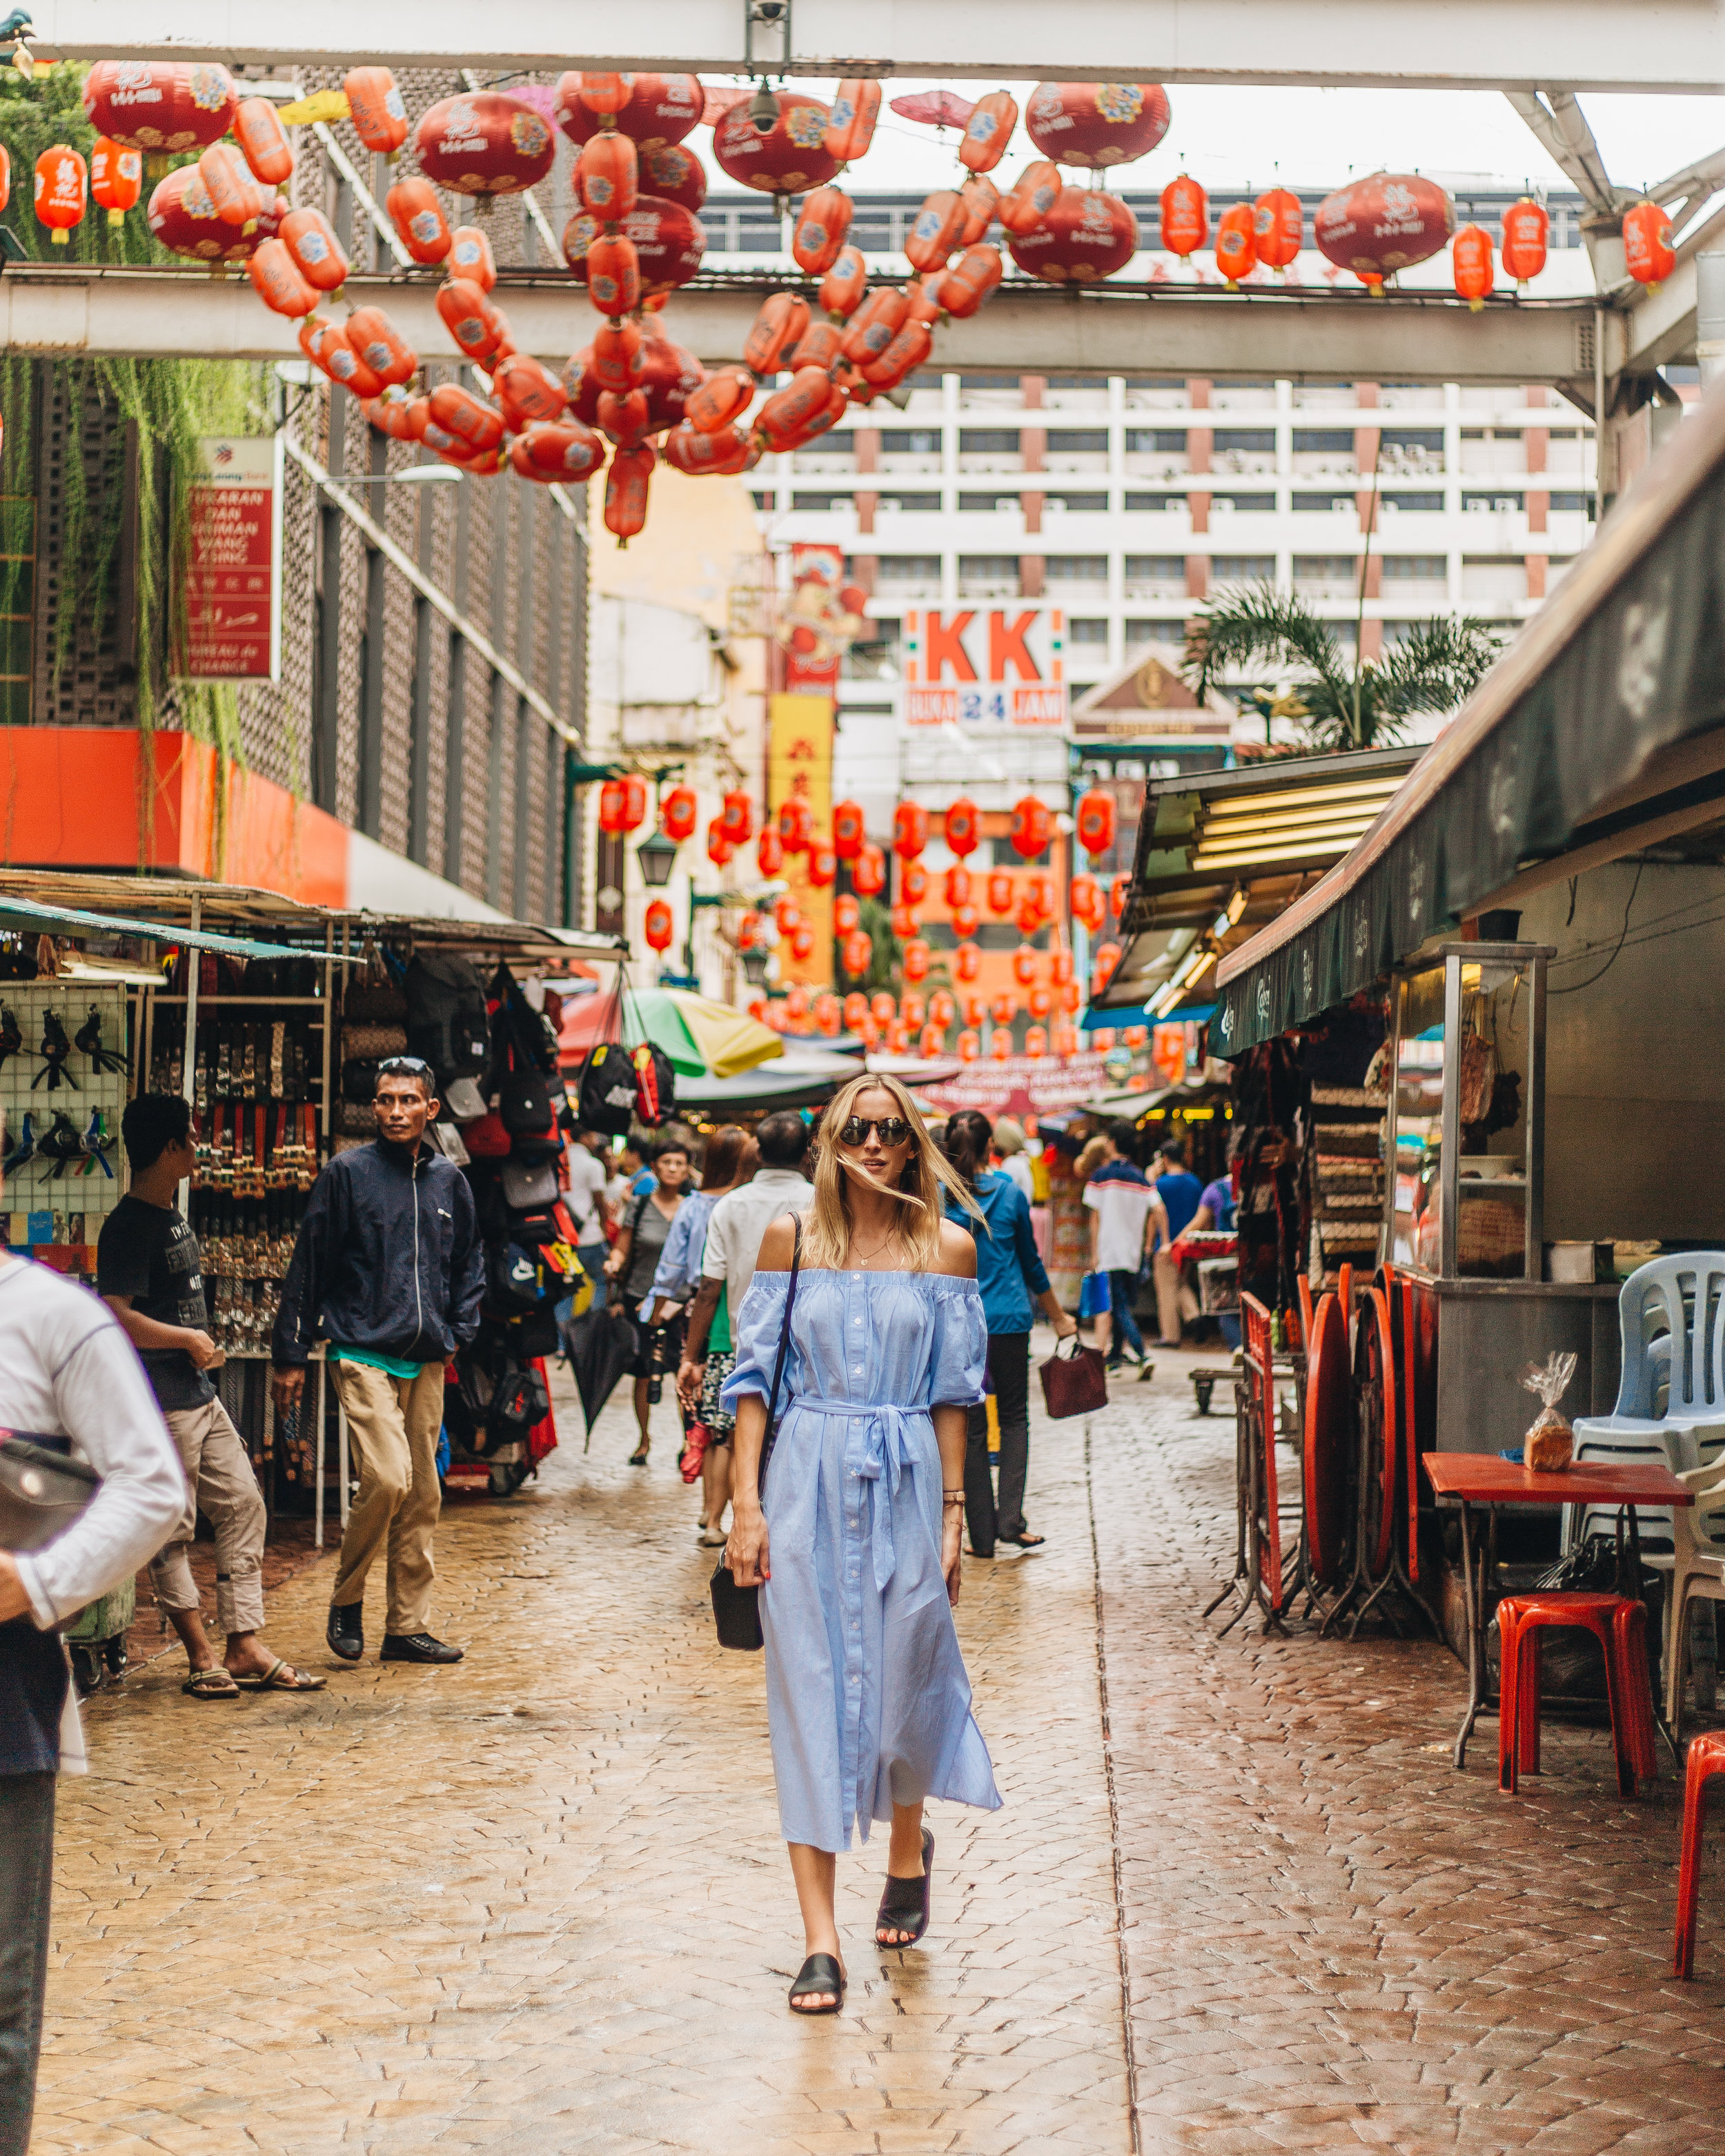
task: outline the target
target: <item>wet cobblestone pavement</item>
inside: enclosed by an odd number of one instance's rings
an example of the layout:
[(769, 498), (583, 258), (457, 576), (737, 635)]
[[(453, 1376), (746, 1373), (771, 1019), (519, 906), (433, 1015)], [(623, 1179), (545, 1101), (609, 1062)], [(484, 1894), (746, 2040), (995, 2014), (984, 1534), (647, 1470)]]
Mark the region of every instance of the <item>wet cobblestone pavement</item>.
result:
[(578, 1412), (560, 1404), (566, 1446), (517, 1500), (452, 1503), (439, 1536), (435, 1627), (470, 1650), (457, 1669), (335, 1666), (321, 1644), (326, 1562), (273, 1595), (269, 1631), (279, 1650), (332, 1676), (313, 1699), (183, 1700), (174, 1655), (91, 1709), (92, 1776), (63, 1784), (54, 1951), (35, 2150), (347, 2150), (861, 2156), (863, 2152), (1437, 2150), (1701, 2152), (1725, 2139), (1725, 1865), (1708, 1869), (1694, 1985), (1669, 1977), (1678, 1816), (1671, 1769), (1652, 1800), (1620, 1804), (1597, 1734), (1555, 1730), (1532, 1792), (1512, 1801), (1496, 1791), (1494, 1725), (1461, 1776), (1448, 1763), (1464, 1675), (1435, 1645), (1228, 1635), (1198, 1619), (1233, 1549), (1231, 1424), (1195, 1416), (1178, 1358), (1150, 1386), (1126, 1385), (1094, 1423), (1037, 1427), (1030, 1485), (1043, 1551), (967, 1568), (959, 1625), (1007, 1809), (991, 1816), (939, 1806), (933, 1928), (915, 1953), (881, 1953), (869, 1937), (885, 1843), (839, 1862), (839, 1905), (852, 1984), (842, 2017), (793, 2022), (783, 1994), (801, 1956), (793, 1892), (775, 1828), (760, 1662), (713, 1646), (694, 1497), (674, 1475), (666, 1408), (649, 1471), (628, 1470), (629, 1419), (609, 1410), (581, 1456)]

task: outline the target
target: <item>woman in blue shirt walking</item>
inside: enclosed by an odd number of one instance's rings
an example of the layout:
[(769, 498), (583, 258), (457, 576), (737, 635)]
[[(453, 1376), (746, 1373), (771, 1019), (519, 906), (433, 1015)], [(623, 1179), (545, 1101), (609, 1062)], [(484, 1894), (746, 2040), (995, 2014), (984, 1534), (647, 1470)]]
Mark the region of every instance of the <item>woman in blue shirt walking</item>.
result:
[[(985, 1115), (963, 1109), (948, 1118), (943, 1143), (947, 1157), (983, 1218), (975, 1229), (977, 1275), (987, 1330), (988, 1389), (995, 1396), (999, 1433), (999, 1502), (991, 1481), (986, 1404), (972, 1408), (968, 1420), (965, 1474), (965, 1509), (973, 1554), (992, 1558), (998, 1540), (1029, 1549), (1046, 1539), (1028, 1530), (1024, 1513), (1029, 1440), (1029, 1353), (1034, 1301), (1040, 1304), (1060, 1338), (1076, 1332), (1076, 1321), (1060, 1306), (1036, 1249), (1028, 1204), (1019, 1186), (1004, 1173), (986, 1171), (994, 1133)], [(963, 1226), (971, 1225), (948, 1194), (946, 1217)]]
[[(817, 1134), (813, 1200), (801, 1237), (789, 1216), (771, 1223), (736, 1322), (737, 1364), (723, 1392), (736, 1414), (734, 1511), (726, 1558), (737, 1585), (760, 1584), (768, 1712), (780, 1815), (803, 1920), (807, 1958), (788, 1994), (793, 2012), (836, 2013), (846, 1982), (834, 1911), (835, 1856), (874, 1822), (891, 1823), (886, 1881), (874, 1936), (883, 1947), (914, 1946), (929, 1923), (933, 1839), (922, 1825), (928, 1797), (995, 1809), (999, 1803), (951, 1615), (959, 1588), (966, 1409), (980, 1399), (986, 1340), (971, 1236), (942, 1219), (942, 1196), (955, 1184), (910, 1096), (896, 1081), (867, 1076), (841, 1087)], [(778, 1431), (762, 1486), (759, 1466), (781, 1332), (788, 1340)]]

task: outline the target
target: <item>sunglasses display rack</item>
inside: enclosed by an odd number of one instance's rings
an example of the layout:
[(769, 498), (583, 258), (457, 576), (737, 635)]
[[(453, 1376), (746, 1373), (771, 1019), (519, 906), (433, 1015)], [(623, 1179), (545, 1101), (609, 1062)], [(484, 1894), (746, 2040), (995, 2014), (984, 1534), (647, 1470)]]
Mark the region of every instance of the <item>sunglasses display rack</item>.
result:
[(120, 1119), (129, 1094), (127, 1001), (124, 985), (59, 980), (0, 982), (0, 1106), (5, 1112), (4, 1190), (0, 1198), (0, 1234), (10, 1249), (81, 1278), (94, 1279), (100, 1227), (124, 1188), (120, 1142)]

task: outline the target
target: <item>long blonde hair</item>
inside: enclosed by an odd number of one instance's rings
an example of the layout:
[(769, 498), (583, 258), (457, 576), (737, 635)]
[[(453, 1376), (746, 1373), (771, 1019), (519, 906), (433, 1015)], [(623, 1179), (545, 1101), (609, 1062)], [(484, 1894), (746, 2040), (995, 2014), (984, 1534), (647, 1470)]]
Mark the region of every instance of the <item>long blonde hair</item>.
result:
[(935, 1145), (917, 1103), (899, 1080), (885, 1074), (860, 1075), (842, 1086), (824, 1112), (816, 1137), (813, 1179), (814, 1196), (806, 1222), (808, 1264), (815, 1268), (843, 1269), (850, 1239), (850, 1172), (840, 1162), (837, 1137), (863, 1092), (886, 1091), (911, 1131), (912, 1150), (894, 1194), (904, 1202), (903, 1234), (913, 1270), (933, 1271), (938, 1261), (943, 1194), (950, 1194), (978, 1222), (983, 1218), (973, 1196)]

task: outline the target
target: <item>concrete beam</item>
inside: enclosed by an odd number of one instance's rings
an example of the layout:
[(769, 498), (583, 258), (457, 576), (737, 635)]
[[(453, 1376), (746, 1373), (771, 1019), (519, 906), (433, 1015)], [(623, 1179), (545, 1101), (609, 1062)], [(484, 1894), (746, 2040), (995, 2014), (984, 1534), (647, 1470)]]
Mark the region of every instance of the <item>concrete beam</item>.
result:
[[(968, 371), (1268, 376), (1329, 379), (1414, 379), (1592, 384), (1593, 301), (1494, 301), (1481, 315), (1432, 295), (1204, 291), (1173, 296), (1164, 288), (1073, 292), (1016, 285), (1002, 290), (975, 320), (944, 325), (937, 336), (936, 363)], [(299, 356), (294, 326), (264, 308), (243, 275), (215, 279), (196, 267), (111, 270), (14, 264), (0, 278), (0, 344), (26, 352), (270, 360)], [(556, 366), (590, 338), (597, 320), (581, 290), (559, 273), (503, 272), (496, 292), (521, 347)], [(708, 362), (736, 360), (759, 301), (776, 280), (752, 276), (707, 280), (673, 296), (664, 316), (670, 333)], [(345, 289), (351, 305), (381, 304), (424, 358), (454, 360), (456, 351), (434, 310), (435, 277), (354, 275)], [(1608, 316), (1608, 370), (1616, 372), (1623, 334), (1617, 317)]]
[[(1725, 91), (1725, 0), (1447, 0), (1441, 8), (1358, 0), (793, 0), (794, 48), (783, 54), (778, 33), (757, 26), (756, 59), (773, 70), (824, 78), (857, 73), (999, 80), (1034, 77), (1395, 88), (1538, 90), (1557, 83), (1573, 91)], [(386, 61), (403, 69), (470, 66), (483, 72), (584, 66), (737, 72), (745, 64), (743, 0), (658, 0), (629, 10), (598, 0), (506, 0), (477, 9), (467, 0), (424, 0), (377, 23), (346, 0), (303, 0), (276, 18), (247, 0), (167, 0), (116, 30), (112, 0), (34, 0), (35, 38), (45, 56), (211, 59), (279, 66)]]

